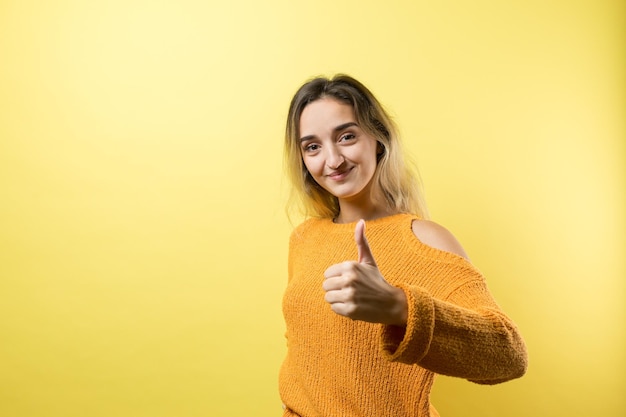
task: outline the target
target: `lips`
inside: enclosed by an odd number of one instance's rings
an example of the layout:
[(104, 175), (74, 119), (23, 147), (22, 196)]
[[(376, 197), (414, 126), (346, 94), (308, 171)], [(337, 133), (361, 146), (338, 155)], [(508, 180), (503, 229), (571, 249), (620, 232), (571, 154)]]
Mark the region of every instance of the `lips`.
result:
[(335, 181), (340, 181), (346, 178), (351, 171), (353, 169), (351, 168), (348, 169), (339, 171), (333, 171), (326, 176), (329, 178)]

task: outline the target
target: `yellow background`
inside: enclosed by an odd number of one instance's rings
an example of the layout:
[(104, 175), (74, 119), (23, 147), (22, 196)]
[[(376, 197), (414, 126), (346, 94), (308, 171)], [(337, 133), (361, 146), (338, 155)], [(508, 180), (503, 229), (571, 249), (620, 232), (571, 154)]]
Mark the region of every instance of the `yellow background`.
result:
[(276, 381), (285, 348), (280, 302), (285, 281), (287, 240), (291, 227), (283, 211), (288, 189), (281, 168), (283, 126), (289, 99), (301, 82), (316, 74), (350, 73), (368, 85), (396, 118), (410, 151), (420, 167), (433, 219), (452, 230), (488, 279), (492, 292), (523, 332), (529, 348), (530, 368), (525, 378), (490, 388), (451, 378), (439, 378), (432, 398), (443, 416), (622, 416), (626, 413), (625, 238), (625, 13), (623, 1), (336, 1), (222, 1), (162, 0), (40, 1), (0, 0), (0, 416), (92, 417), (281, 416)]

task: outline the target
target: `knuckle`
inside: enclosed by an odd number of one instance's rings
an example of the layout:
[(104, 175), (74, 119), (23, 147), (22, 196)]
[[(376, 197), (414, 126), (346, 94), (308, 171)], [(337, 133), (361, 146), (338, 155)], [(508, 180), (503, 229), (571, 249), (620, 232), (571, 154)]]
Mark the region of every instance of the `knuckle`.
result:
[(354, 304), (350, 303), (345, 306), (345, 315), (353, 319), (355, 318), (357, 311), (357, 306)]
[(342, 265), (345, 271), (352, 271), (356, 270), (356, 265), (358, 265), (359, 264), (353, 261), (346, 261), (342, 263)]
[(344, 296), (346, 300), (352, 300), (354, 299), (356, 294), (356, 289), (355, 291), (354, 287), (347, 287), (343, 289)]
[(337, 314), (342, 315), (344, 315), (341, 306), (338, 304), (331, 304), (331, 310)]
[(353, 285), (351, 284), (358, 280), (358, 274), (353, 270), (344, 273), (344, 278), (346, 285)]

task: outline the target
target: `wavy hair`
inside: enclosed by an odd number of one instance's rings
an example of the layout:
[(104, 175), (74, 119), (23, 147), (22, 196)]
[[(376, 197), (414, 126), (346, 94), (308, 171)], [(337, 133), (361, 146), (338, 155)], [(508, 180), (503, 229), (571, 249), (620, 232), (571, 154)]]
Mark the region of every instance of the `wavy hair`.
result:
[(339, 204), (337, 198), (317, 184), (306, 168), (303, 161), (299, 143), (300, 135), (300, 118), (305, 107), (312, 102), (324, 98), (332, 98), (353, 108), (357, 123), (369, 135), (376, 139), (382, 148), (373, 180), (377, 183), (381, 192), (383, 202), (389, 210), (399, 213), (412, 213), (424, 218), (428, 217), (426, 206), (421, 191), (421, 184), (416, 170), (410, 169), (403, 153), (396, 126), (373, 94), (360, 82), (345, 74), (338, 74), (331, 78), (321, 77), (313, 78), (300, 87), (290, 103), (287, 121), (284, 148), (285, 165), (288, 176), (293, 186), (287, 207), (288, 211), (297, 203), (305, 216), (328, 218), (335, 218), (339, 213)]

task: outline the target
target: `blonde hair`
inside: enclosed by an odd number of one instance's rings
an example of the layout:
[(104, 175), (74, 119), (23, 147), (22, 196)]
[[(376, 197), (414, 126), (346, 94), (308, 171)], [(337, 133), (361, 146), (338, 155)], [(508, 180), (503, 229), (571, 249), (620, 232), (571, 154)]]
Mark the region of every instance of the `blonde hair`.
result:
[(375, 97), (364, 85), (348, 75), (338, 74), (331, 78), (321, 77), (314, 78), (302, 85), (294, 96), (290, 104), (286, 127), (284, 155), (287, 174), (293, 185), (287, 209), (291, 208), (298, 202), (303, 215), (326, 218), (335, 218), (339, 213), (339, 204), (337, 198), (317, 184), (304, 165), (299, 144), (300, 134), (300, 117), (305, 107), (312, 102), (324, 98), (332, 98), (352, 107), (358, 124), (366, 133), (375, 138), (382, 148), (373, 180), (377, 183), (382, 195), (383, 202), (389, 210), (399, 213), (411, 213), (427, 219), (427, 210), (422, 196), (419, 177), (416, 171), (409, 168), (403, 153), (395, 124)]

